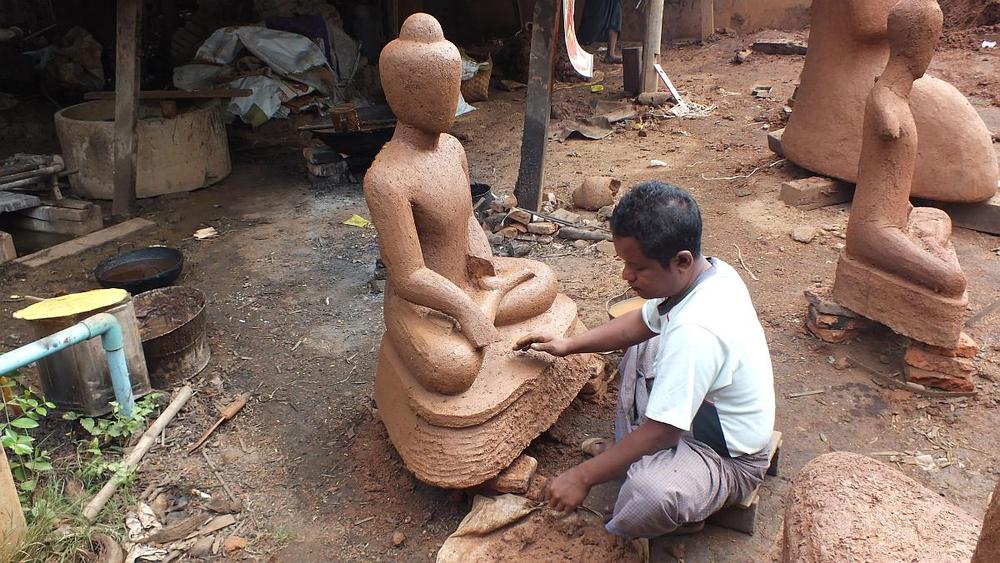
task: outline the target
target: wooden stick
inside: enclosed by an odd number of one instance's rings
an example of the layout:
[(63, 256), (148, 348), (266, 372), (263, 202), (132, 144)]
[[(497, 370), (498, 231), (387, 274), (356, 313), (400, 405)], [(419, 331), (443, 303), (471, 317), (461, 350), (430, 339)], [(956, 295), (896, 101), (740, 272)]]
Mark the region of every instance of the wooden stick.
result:
[(196, 443), (189, 448), (188, 453), (192, 453), (205, 443), (214, 431), (225, 421), (233, 418), (247, 403), (249, 396), (245, 394), (239, 394), (236, 399), (222, 410), (219, 417), (199, 439)]
[(235, 495), (228, 484), (223, 478), (214, 464), (207, 455), (205, 451), (202, 451), (201, 454), (211, 470), (224, 489), (233, 504), (240, 504), (240, 502)]
[(855, 357), (848, 356), (848, 360), (854, 365), (859, 367), (869, 373), (876, 382), (891, 387), (904, 390), (920, 396), (935, 398), (964, 397), (973, 397), (977, 395), (977, 391), (967, 392), (963, 392), (941, 391), (923, 388), (913, 387), (912, 385), (885, 374), (859, 361)]
[(92, 522), (124, 480), (122, 474), (136, 467), (155, 442), (159, 435), (191, 397), (193, 392), (190, 386), (183, 386), (172, 401), (156, 420), (148, 428), (124, 461), (122, 471), (116, 473), (87, 505), (83, 512), (84, 518)]

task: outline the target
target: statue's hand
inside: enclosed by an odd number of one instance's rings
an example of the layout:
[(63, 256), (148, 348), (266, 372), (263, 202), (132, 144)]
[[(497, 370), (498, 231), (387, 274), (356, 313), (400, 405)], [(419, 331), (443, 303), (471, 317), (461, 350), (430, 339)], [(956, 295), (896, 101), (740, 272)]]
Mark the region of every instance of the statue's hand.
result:
[(477, 310), (474, 314), (471, 314), (464, 318), (458, 319), (462, 332), (477, 349), (481, 349), (490, 344), (500, 341), (503, 338), (501, 334), (487, 317)]
[(485, 290), (506, 292), (514, 288), (535, 277), (535, 273), (530, 271), (523, 271), (505, 276), (490, 276), (477, 279), (480, 287)]

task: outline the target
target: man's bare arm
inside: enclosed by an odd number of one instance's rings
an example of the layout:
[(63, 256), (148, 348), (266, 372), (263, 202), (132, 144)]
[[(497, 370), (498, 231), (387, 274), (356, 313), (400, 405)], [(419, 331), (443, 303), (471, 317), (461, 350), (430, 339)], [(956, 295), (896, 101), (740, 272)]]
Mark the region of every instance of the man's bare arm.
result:
[(531, 334), (519, 339), (515, 345), (515, 350), (532, 350), (545, 352), (557, 356), (581, 353), (602, 352), (621, 350), (648, 340), (656, 335), (645, 324), (640, 310), (635, 310), (578, 335), (567, 337), (558, 337), (542, 334)]

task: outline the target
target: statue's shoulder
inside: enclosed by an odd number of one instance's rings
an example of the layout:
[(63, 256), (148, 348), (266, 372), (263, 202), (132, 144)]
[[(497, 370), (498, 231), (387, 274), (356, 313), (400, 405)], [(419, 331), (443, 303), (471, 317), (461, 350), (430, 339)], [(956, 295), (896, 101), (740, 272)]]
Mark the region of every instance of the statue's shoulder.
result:
[(439, 145), (444, 148), (450, 151), (456, 151), (464, 154), (464, 147), (459, 139), (448, 133), (441, 134)]

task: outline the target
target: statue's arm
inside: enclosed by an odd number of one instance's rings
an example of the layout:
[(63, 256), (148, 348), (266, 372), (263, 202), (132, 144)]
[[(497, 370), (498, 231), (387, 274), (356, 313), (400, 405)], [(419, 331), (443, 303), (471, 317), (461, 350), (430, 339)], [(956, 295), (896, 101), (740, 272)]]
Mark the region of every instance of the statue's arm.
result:
[(411, 206), (409, 199), (384, 186), (367, 185), (366, 196), (373, 221), (378, 231), (382, 258), (389, 271), (395, 292), (402, 298), (412, 303), (445, 313), (458, 321), (465, 336), (478, 348), (498, 339), (495, 327), (468, 294), (448, 279), (427, 267), (424, 263)]

